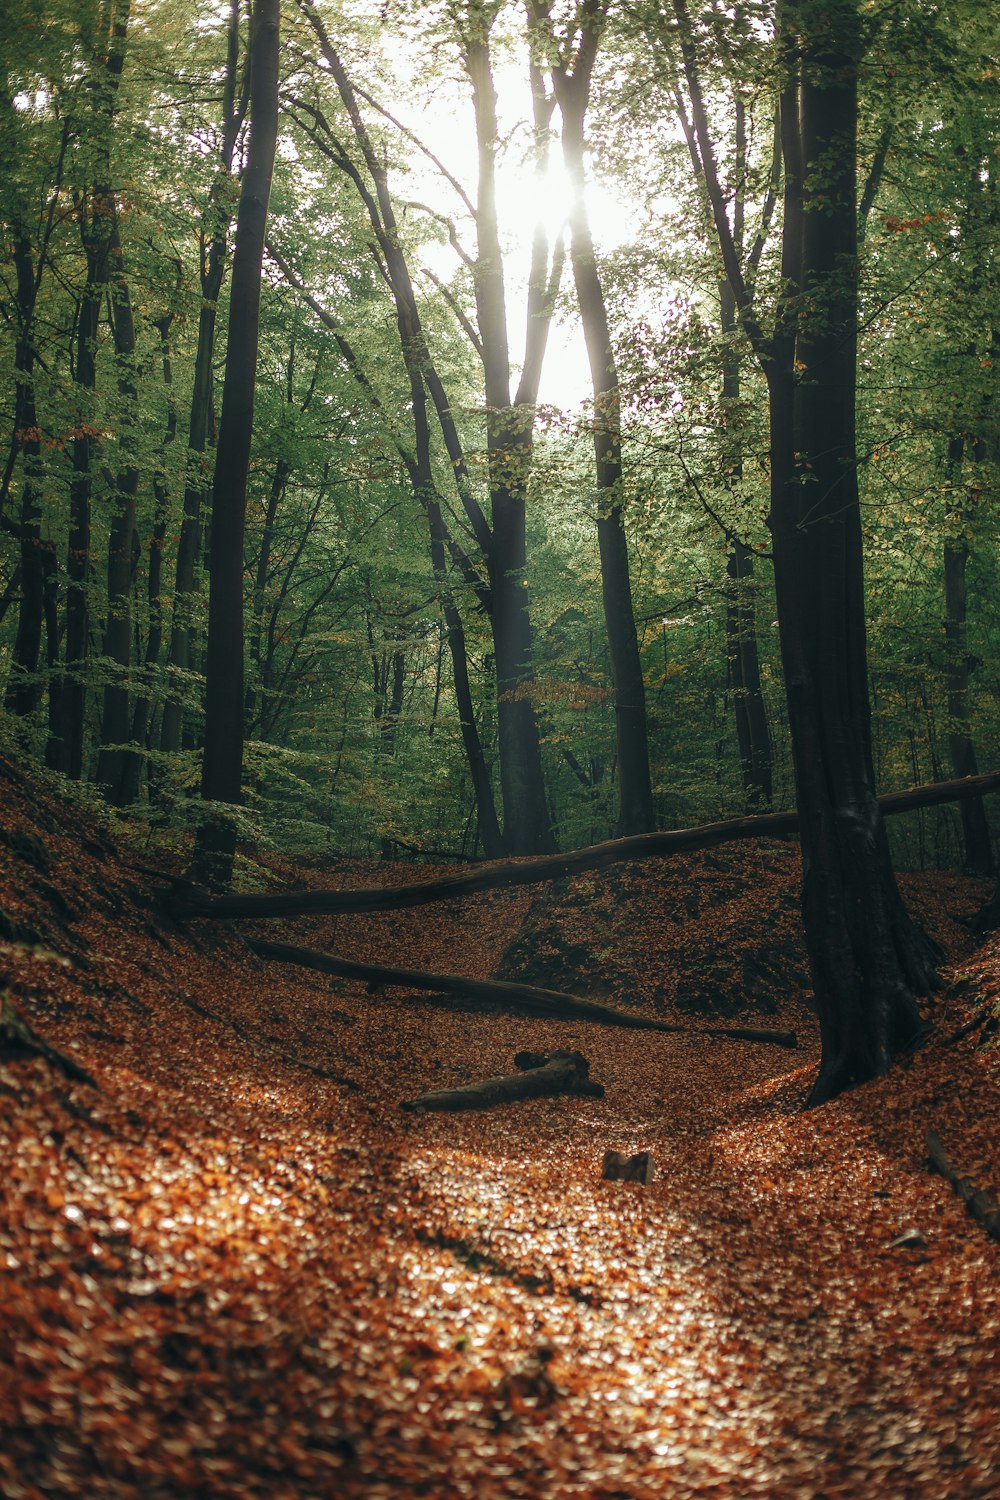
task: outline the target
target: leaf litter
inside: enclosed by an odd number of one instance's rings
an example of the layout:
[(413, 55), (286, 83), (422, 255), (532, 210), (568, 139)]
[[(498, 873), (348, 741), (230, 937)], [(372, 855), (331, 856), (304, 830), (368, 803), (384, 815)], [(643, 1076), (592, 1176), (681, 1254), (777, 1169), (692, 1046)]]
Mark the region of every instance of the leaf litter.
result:
[[(904, 877), (906, 896), (947, 951), (955, 983), (928, 1004), (934, 1039), (893, 1073), (811, 1113), (802, 1113), (819, 1049), (795, 948), (796, 854), (782, 845), (660, 862), (560, 887), (546, 917), (575, 946), (598, 943), (615, 973), (614, 1001), (683, 1020), (695, 1005), (797, 1030), (800, 1050), (458, 1011), (257, 960), (234, 931), (171, 924), (128, 852), (5, 765), (0, 848), (0, 987), (36, 1031), (97, 1079), (96, 1091), (37, 1056), (0, 1055), (0, 1492), (6, 1497), (366, 1497), (624, 1497), (986, 1497), (998, 1494), (997, 1248), (926, 1162), (925, 1132), (934, 1129), (965, 1177), (997, 1193), (997, 1049), (947, 1037), (1000, 991), (1000, 939), (975, 951), (957, 919), (980, 904), (983, 886), (945, 874)], [(490, 977), (531, 909), (522, 891), (485, 893), (445, 908), (281, 924), (283, 935), (354, 958)], [(401, 1098), (505, 1071), (520, 1047), (582, 1049), (607, 1091), (603, 1100), (556, 1097), (458, 1118), (401, 1114)], [(348, 862), (324, 868), (271, 860), (255, 878), (343, 886), (413, 878), (405, 867)], [(605, 1150), (652, 1152), (657, 1174), (650, 1185), (600, 1180)], [(23, 833), (43, 841), (47, 874), (24, 856)]]

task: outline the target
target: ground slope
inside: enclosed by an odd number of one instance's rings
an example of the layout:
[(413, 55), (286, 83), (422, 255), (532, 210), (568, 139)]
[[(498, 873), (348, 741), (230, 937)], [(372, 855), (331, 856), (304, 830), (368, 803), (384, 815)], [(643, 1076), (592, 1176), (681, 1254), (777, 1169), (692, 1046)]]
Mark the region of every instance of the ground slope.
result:
[[(612, 974), (616, 1000), (682, 1020), (719, 1007), (800, 1031), (800, 1050), (450, 1011), (254, 960), (237, 933), (168, 923), (150, 879), (83, 816), (3, 766), (0, 784), (0, 985), (39, 1034), (91, 1072), (100, 1089), (69, 1079), (52, 1062), (8, 1048), (0, 1066), (0, 1485), (3, 1496), (224, 1497), (628, 1497), (987, 1497), (998, 1493), (997, 1248), (925, 1161), (929, 1126), (976, 1185), (999, 1188), (997, 1054), (945, 1038), (1000, 987), (1000, 946), (969, 955), (953, 917), (975, 907), (980, 890), (951, 877), (910, 878), (908, 892), (965, 972), (965, 985), (933, 1002), (936, 1039), (904, 1068), (813, 1113), (801, 1114), (817, 1054), (806, 994), (781, 980), (782, 953), (794, 980), (794, 856), (787, 848), (691, 858), (629, 871), (614, 890), (592, 877), (562, 891), (560, 952), (576, 942)], [(285, 925), (280, 935), (364, 959), (488, 976), (528, 914), (529, 893), (491, 893), (445, 908)], [(551, 1099), (468, 1117), (408, 1116), (397, 1104), (421, 1090), (508, 1069), (514, 1050), (567, 1044), (583, 1049), (607, 1090), (604, 1100)], [(659, 1174), (649, 1187), (599, 1180), (606, 1148), (653, 1151)], [(355, 867), (299, 873), (316, 884), (412, 879), (412, 871)]]

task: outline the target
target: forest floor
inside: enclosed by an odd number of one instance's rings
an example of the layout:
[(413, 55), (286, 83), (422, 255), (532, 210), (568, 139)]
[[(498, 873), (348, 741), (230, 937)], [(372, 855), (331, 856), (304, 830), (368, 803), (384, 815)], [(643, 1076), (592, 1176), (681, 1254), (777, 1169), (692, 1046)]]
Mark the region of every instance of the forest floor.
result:
[[(984, 889), (950, 874), (905, 877), (905, 896), (946, 950), (952, 984), (929, 1003), (933, 1040), (891, 1075), (809, 1113), (802, 1110), (818, 1057), (796, 915), (797, 857), (791, 845), (740, 846), (570, 881), (533, 920), (549, 968), (576, 967), (576, 990), (667, 1019), (794, 1028), (799, 1048), (460, 1011), (255, 959), (237, 931), (164, 915), (159, 883), (134, 870), (144, 855), (0, 763), (0, 989), (41, 1038), (92, 1074), (96, 1087), (8, 1041), (0, 1052), (0, 1490), (3, 1497), (256, 1497), (285, 1500), (403, 1497), (803, 1498), (1000, 1496), (998, 1248), (925, 1158), (929, 1126), (977, 1188), (1000, 1189), (998, 1049), (948, 1037), (1000, 989), (1000, 939), (974, 953), (963, 925)], [(272, 924), (267, 933), (359, 959), (489, 977), (523, 923), (532, 897), (522, 890), (396, 913)], [(424, 1090), (509, 1071), (515, 1050), (581, 1049), (606, 1097), (542, 1099), (466, 1116), (400, 1112), (399, 1103)], [(354, 863), (322, 868), (242, 863), (243, 881), (351, 885), (411, 881), (432, 869)], [(600, 1180), (604, 1150), (651, 1150), (658, 1170), (650, 1185)], [(539, 958), (515, 949), (504, 968)]]

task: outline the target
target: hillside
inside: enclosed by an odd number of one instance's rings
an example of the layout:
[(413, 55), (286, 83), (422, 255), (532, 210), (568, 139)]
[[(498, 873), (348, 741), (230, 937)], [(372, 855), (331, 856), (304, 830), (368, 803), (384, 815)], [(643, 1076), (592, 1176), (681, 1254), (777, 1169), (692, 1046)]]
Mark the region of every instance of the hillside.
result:
[[(795, 1030), (798, 1049), (461, 1009), (258, 960), (235, 929), (170, 917), (147, 857), (5, 763), (0, 765), (0, 982), (9, 1006), (0, 1064), (0, 1492), (12, 1500), (64, 1497), (501, 1497), (927, 1497), (995, 1496), (998, 1463), (997, 1246), (927, 1161), (928, 1128), (976, 1188), (1000, 1191), (998, 1052), (960, 1027), (1000, 991), (1000, 939), (973, 953), (961, 920), (980, 904), (984, 887), (953, 875), (907, 876), (904, 893), (944, 949), (950, 985), (929, 1003), (932, 1041), (894, 1073), (811, 1113), (801, 1113), (818, 1054), (796, 912), (797, 855), (781, 843), (655, 862), (561, 884), (553, 893), (495, 891), (441, 907), (268, 925), (274, 935), (360, 960), (487, 977), (501, 971), (695, 1027), (724, 1021)], [(515, 1050), (563, 1047), (585, 1052), (604, 1099), (556, 1097), (463, 1116), (400, 1112), (404, 1098), (511, 1069)], [(413, 867), (347, 862), (321, 868), (273, 860), (241, 865), (244, 881), (347, 886), (414, 879)], [(657, 1174), (649, 1186), (600, 1180), (604, 1151), (651, 1151)], [(55, 1052), (46, 1057), (16, 1039), (18, 1016)]]

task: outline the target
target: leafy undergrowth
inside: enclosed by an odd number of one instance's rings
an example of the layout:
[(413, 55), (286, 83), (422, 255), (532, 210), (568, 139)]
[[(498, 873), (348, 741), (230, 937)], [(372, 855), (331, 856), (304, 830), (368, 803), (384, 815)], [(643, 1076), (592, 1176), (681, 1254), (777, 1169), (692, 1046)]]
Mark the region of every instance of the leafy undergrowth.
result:
[[(906, 890), (962, 968), (963, 985), (930, 1003), (936, 1038), (906, 1066), (816, 1112), (800, 1113), (816, 1061), (815, 1029), (801, 993), (769, 983), (759, 1014), (800, 1033), (800, 1050), (447, 1010), (255, 960), (236, 933), (165, 920), (148, 879), (86, 822), (2, 767), (0, 983), (36, 1032), (94, 1074), (101, 1090), (68, 1080), (50, 1061), (9, 1051), (0, 1063), (0, 1489), (11, 1500), (33, 1497), (512, 1497), (984, 1497), (997, 1495), (997, 1248), (925, 1162), (925, 1130), (934, 1127), (963, 1174), (997, 1193), (997, 1054), (946, 1037), (1000, 987), (1000, 943), (969, 954), (953, 918), (977, 905), (983, 889), (953, 877), (909, 877)], [(728, 962), (749, 931), (770, 942), (795, 874), (787, 851), (737, 852), (627, 872), (631, 916), (611, 916), (614, 964), (634, 981), (622, 1001), (685, 1018), (659, 965), (684, 960), (673, 915), (681, 908), (691, 953)], [(491, 893), (443, 908), (286, 925), (290, 935), (358, 958), (487, 976), (528, 910), (526, 893)], [(514, 1050), (570, 1044), (586, 1052), (606, 1098), (542, 1100), (468, 1117), (400, 1113), (399, 1101), (425, 1089), (508, 1070)], [(604, 1150), (652, 1150), (658, 1173), (650, 1187), (599, 1180)], [(312, 884), (412, 880), (413, 870), (353, 866), (307, 876)], [(600, 880), (578, 881), (576, 911), (604, 899)]]

